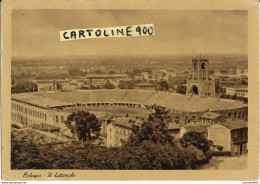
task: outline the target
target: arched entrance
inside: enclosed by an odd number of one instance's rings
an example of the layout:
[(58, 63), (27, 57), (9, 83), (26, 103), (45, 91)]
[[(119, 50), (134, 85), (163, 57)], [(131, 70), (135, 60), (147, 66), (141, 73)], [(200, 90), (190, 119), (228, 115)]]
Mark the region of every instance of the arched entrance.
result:
[(196, 85), (195, 85), (193, 86), (192, 87), (192, 92), (197, 95), (198, 95), (198, 89)]

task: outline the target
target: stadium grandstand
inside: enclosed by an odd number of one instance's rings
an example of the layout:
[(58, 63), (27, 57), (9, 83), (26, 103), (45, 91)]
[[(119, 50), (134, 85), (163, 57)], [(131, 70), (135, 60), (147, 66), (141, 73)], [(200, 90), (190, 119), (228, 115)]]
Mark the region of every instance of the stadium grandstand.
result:
[(16, 94), (12, 94), (11, 98), (12, 104), (12, 122), (24, 124), (41, 124), (46, 123), (57, 126), (65, 121), (68, 114), (78, 110), (88, 110), (96, 113), (99, 117), (106, 116), (110, 113), (113, 114), (121, 113), (144, 114), (146, 115), (150, 113), (155, 105), (165, 107), (170, 111), (170, 115), (176, 124), (185, 125), (199, 122), (205, 113), (210, 112), (221, 114), (232, 119), (242, 119), (247, 120), (248, 116), (248, 106), (245, 104), (239, 101), (220, 99), (216, 97), (203, 97), (196, 95), (188, 95), (158, 91), (146, 90), (77, 90), (75, 91), (68, 91), (64, 92), (60, 91), (24, 93)]

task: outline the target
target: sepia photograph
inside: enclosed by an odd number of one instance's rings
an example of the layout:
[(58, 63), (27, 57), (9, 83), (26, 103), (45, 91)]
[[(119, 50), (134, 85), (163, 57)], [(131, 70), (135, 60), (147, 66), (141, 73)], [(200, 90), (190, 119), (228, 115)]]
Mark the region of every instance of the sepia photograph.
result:
[(116, 0), (97, 2), (89, 0), (73, 3), (66, 3), (62, 0), (55, 2), (38, 0), (34, 2), (30, 0), (21, 2), (15, 1), (2, 3), (1, 21), (2, 37), (1, 79), (2, 179), (13, 181), (65, 181), (92, 180), (113, 181), (122, 180), (132, 181), (141, 180), (166, 181), (239, 180), (247, 181), (256, 180), (259, 175), (259, 86), (259, 37), (257, 33), (259, 22), (256, 2), (230, 1), (224, 3), (204, 1), (193, 2), (183, 1), (148, 2), (144, 1), (120, 2)]
[[(11, 100), (11, 169), (87, 169), (152, 170), (185, 170), (189, 169), (218, 170), (247, 169), (248, 141), (248, 64), (247, 48), (248, 36), (248, 12), (243, 10), (225, 11), (123, 10), (12, 10)], [(64, 34), (64, 38), (72, 38), (66, 42), (60, 42), (58, 35), (59, 31), (73, 29), (90, 30), (95, 27), (100, 28), (150, 23), (154, 25), (154, 35), (139, 37), (110, 37), (80, 40), (76, 40), (77, 31)], [(103, 34), (103, 31), (93, 30), (92, 35)], [(120, 27), (118, 34), (124, 35), (125, 30)], [(141, 32), (145, 32), (146, 27), (139, 27)], [(132, 27), (132, 32), (139, 28)]]

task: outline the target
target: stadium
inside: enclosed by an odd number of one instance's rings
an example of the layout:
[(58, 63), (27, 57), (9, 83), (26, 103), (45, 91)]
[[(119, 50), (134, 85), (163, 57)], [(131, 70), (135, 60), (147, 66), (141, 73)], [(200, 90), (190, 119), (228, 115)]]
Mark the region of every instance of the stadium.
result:
[(169, 114), (172, 118), (172, 121), (179, 125), (195, 124), (200, 121), (203, 114), (210, 112), (221, 114), (232, 119), (242, 119), (247, 120), (248, 116), (248, 106), (242, 102), (216, 98), (218, 97), (203, 97), (196, 95), (185, 95), (181, 94), (150, 90), (76, 90), (72, 91), (61, 91), (39, 92), (28, 93), (12, 94), (11, 98), (12, 104), (12, 123), (17, 123), (25, 125), (38, 124), (48, 124), (59, 127), (63, 126), (67, 116), (73, 112), (80, 110), (84, 110), (92, 112), (98, 117), (105, 120), (112, 115), (124, 115), (128, 114), (130, 115), (144, 117), (151, 113), (154, 105), (165, 107), (169, 110)]

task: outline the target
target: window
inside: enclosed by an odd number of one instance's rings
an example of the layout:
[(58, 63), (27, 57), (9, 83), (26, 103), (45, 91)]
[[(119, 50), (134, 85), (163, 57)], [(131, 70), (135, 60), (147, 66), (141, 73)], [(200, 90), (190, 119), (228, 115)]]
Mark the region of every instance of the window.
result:
[(237, 117), (237, 113), (235, 111), (234, 113), (234, 119), (238, 118)]
[(205, 65), (207, 64), (203, 63), (201, 65), (201, 69), (205, 69)]
[(194, 63), (194, 69), (197, 69), (197, 63)]
[(191, 122), (196, 122), (196, 117), (194, 116), (191, 117)]
[(66, 122), (64, 120), (64, 116), (61, 116), (61, 123), (62, 123)]
[(180, 124), (180, 117), (178, 116), (175, 117), (175, 122), (176, 124)]
[(59, 120), (57, 115), (56, 118), (56, 123), (59, 123)]
[(190, 118), (191, 117), (187, 116), (185, 118), (185, 124), (191, 123), (190, 122)]
[(232, 114), (231, 111), (228, 115), (230, 119), (232, 115)]

